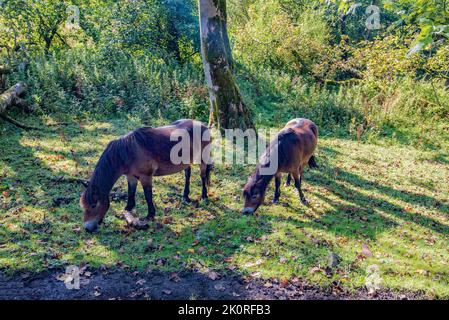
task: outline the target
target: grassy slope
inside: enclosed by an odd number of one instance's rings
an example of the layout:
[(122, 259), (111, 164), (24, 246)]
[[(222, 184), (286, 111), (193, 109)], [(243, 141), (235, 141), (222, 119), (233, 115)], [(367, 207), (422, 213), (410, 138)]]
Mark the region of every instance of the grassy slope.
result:
[[(282, 188), (281, 204), (260, 207), (258, 217), (241, 217), (240, 210), (242, 205), (241, 190), (252, 167), (217, 167), (213, 177), (210, 203), (196, 206), (181, 204), (183, 174), (155, 179), (155, 198), (160, 226), (141, 231), (130, 230), (119, 216), (125, 202), (114, 202), (99, 232), (92, 236), (80, 231), (82, 216), (78, 203), (81, 185), (57, 180), (59, 176), (87, 177), (108, 141), (138, 126), (138, 122), (130, 119), (78, 124), (73, 122), (57, 132), (25, 133), (6, 126), (0, 128), (0, 268), (10, 271), (25, 270), (39, 271), (49, 267), (86, 262), (93, 266), (108, 265), (126, 265), (132, 268), (158, 268), (168, 270), (180, 270), (186, 268), (228, 270), (264, 277), (288, 278), (298, 276), (322, 285), (337, 284), (353, 288), (363, 286), (369, 265), (376, 265), (380, 267), (383, 286), (400, 289), (423, 290), (431, 296), (449, 297), (449, 212), (448, 203), (449, 167), (444, 157), (435, 152), (425, 152), (406, 147), (359, 144), (355, 141), (324, 137), (320, 141), (317, 156), (321, 169), (306, 172), (305, 193), (312, 205), (308, 208), (300, 205), (293, 187)], [(336, 253), (343, 259), (331, 276), (321, 270), (327, 266), (330, 251)], [(200, 192), (198, 174), (193, 174), (192, 199), (199, 199)], [(142, 217), (147, 209), (142, 195), (138, 193), (138, 211)], [(56, 207), (53, 202), (58, 197), (72, 198), (71, 202)], [(368, 246), (373, 257), (362, 256), (362, 245)], [(126, 192), (123, 177), (116, 187)], [(267, 195), (267, 204), (273, 193), (272, 186)], [(148, 250), (147, 241), (153, 239), (153, 247)]]

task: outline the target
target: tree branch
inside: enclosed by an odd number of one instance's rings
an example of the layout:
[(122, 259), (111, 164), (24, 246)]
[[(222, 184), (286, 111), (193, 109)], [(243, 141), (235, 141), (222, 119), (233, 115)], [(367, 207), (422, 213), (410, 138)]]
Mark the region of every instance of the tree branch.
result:
[(28, 126), (17, 121), (13, 119), (5, 114), (1, 114), (0, 112), (0, 118), (4, 119), (5, 121), (9, 122), (14, 125), (22, 129), (29, 130), (40, 130), (40, 129), (35, 127), (29, 126)]

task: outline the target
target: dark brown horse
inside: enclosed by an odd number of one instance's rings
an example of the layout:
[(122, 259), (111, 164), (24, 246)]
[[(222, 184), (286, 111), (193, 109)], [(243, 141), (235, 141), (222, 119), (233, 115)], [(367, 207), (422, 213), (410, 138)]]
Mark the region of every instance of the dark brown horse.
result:
[[(302, 178), (305, 167), (308, 163), (311, 167), (317, 166), (313, 155), (317, 144), (318, 134), (318, 128), (313, 122), (307, 119), (294, 119), (289, 122), (277, 135), (270, 144), (253, 174), (249, 178), (247, 183), (244, 188), (243, 192), (245, 201), (244, 205), (243, 214), (253, 214), (263, 202), (267, 188), (271, 180), (275, 177), (275, 193), (273, 203), (279, 202), (280, 193), (281, 173), (287, 173), (293, 177), (302, 204), (309, 205), (302, 191), (301, 186)], [(277, 160), (277, 167), (274, 171), (268, 174), (264, 173), (265, 169), (271, 166), (275, 160), (275, 156)]]
[[(136, 227), (144, 228), (148, 226), (147, 220), (154, 219), (156, 210), (153, 203), (152, 180), (153, 176), (162, 176), (169, 175), (185, 170), (185, 184), (183, 197), (184, 201), (189, 202), (191, 165), (197, 162), (200, 166), (202, 185), (202, 199), (206, 199), (212, 165), (210, 161), (210, 133), (208, 128), (198, 121), (188, 120), (179, 120), (167, 126), (152, 128), (147, 127), (138, 129), (120, 138), (109, 143), (99, 160), (87, 187), (80, 199), (80, 205), (84, 212), (84, 228), (90, 232), (95, 231), (102, 222), (110, 204), (109, 199), (109, 194), (114, 184), (122, 175), (126, 175), (128, 182), (128, 199), (125, 211), (125, 218)], [(148, 214), (145, 221), (131, 220), (130, 212), (135, 208), (135, 196), (138, 180), (141, 183), (148, 207)], [(176, 149), (184, 135), (187, 140), (187, 149)], [(184, 161), (173, 161), (174, 156), (182, 156)]]

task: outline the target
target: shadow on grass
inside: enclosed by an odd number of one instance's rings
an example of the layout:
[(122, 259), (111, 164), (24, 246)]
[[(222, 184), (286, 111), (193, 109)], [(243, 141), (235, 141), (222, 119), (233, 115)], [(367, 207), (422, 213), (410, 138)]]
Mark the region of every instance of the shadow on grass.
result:
[[(449, 215), (449, 207), (436, 199), (428, 196), (404, 190), (399, 187), (395, 188), (371, 181), (353, 173), (345, 171), (339, 168), (334, 168), (323, 162), (320, 169), (307, 173), (306, 181), (312, 184), (324, 189), (344, 203), (337, 202), (322, 194), (314, 193), (314, 195), (330, 205), (332, 209), (313, 221), (314, 226), (328, 230), (337, 234), (353, 237), (363, 237), (375, 239), (378, 234), (389, 228), (395, 227), (398, 223), (387, 217), (396, 217), (405, 222), (410, 222), (444, 235), (449, 234), (449, 227), (431, 218), (418, 214), (408, 212), (406, 206), (419, 205), (429, 209), (436, 209)], [(327, 147), (319, 149), (327, 159), (334, 156), (339, 152)], [(384, 198), (392, 198), (401, 202), (406, 204), (402, 206)]]
[(428, 124), (429, 123), (396, 124), (387, 122), (380, 127), (379, 139), (391, 139), (396, 143), (398, 143), (404, 146), (410, 146), (412, 145), (419, 148), (419, 149), (436, 151), (439, 153), (430, 160), (440, 162), (445, 164), (449, 163), (449, 154), (443, 150), (447, 147), (447, 142), (449, 138), (447, 131), (443, 128), (438, 129), (438, 123), (434, 123)]

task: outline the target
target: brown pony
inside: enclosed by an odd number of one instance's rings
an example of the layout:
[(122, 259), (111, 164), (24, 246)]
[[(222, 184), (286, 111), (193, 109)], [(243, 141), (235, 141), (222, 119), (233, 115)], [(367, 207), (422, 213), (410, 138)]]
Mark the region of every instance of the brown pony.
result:
[[(155, 128), (146, 127), (135, 130), (120, 138), (109, 143), (99, 160), (85, 191), (80, 197), (80, 205), (84, 212), (84, 227), (86, 231), (91, 232), (95, 231), (103, 220), (105, 215), (109, 208), (109, 194), (114, 184), (122, 175), (126, 175), (128, 183), (128, 199), (125, 211), (125, 218), (137, 228), (148, 228), (147, 219), (153, 220), (156, 212), (152, 198), (152, 177), (169, 175), (185, 170), (184, 201), (189, 202), (191, 165), (198, 162), (200, 166), (202, 185), (202, 200), (206, 199), (212, 165), (210, 161), (210, 133), (208, 128), (203, 124), (197, 121), (187, 119), (177, 121), (167, 126)], [(181, 161), (176, 165), (171, 159), (173, 147), (179, 143), (179, 135), (175, 140), (171, 135), (177, 132), (184, 132), (190, 140), (188, 146), (190, 146), (190, 152), (187, 156), (187, 161)], [(130, 212), (135, 208), (135, 196), (138, 180), (141, 183), (148, 207), (148, 214), (145, 221), (132, 220)], [(202, 136), (194, 139), (195, 127)], [(198, 159), (198, 146), (201, 152), (201, 160)]]
[[(302, 204), (309, 205), (302, 191), (301, 186), (302, 178), (305, 167), (308, 163), (310, 167), (316, 167), (315, 159), (313, 155), (317, 144), (318, 134), (318, 128), (313, 122), (307, 119), (295, 119), (288, 122), (284, 128), (278, 133), (276, 138), (270, 144), (253, 174), (249, 177), (248, 181), (243, 190), (244, 200), (245, 200), (243, 214), (253, 214), (264, 201), (266, 191), (269, 183), (275, 177), (275, 193), (273, 203), (278, 203), (280, 195), (281, 173), (287, 173), (293, 177)], [(277, 169), (275, 173), (271, 174), (264, 174), (262, 169), (269, 167), (275, 156), (277, 156)]]

